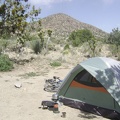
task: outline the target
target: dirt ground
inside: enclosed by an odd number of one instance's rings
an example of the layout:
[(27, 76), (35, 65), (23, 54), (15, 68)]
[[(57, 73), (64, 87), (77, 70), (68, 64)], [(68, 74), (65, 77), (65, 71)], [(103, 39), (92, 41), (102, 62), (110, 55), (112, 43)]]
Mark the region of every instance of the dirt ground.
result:
[[(0, 72), (0, 120), (56, 120), (54, 119), (60, 120), (64, 119), (69, 120), (74, 120), (72, 119), (79, 120), (91, 120), (89, 119), (98, 120), (107, 120), (107, 119), (96, 115), (83, 112), (77, 109), (71, 108), (63, 105), (59, 107), (60, 113), (53, 113), (53, 111), (45, 110), (39, 108), (41, 105), (41, 101), (46, 100), (51, 100), (51, 97), (53, 93), (47, 92), (43, 90), (45, 81), (45, 79), (51, 78), (54, 76), (59, 76), (62, 80), (66, 76), (69, 71), (73, 68), (73, 65), (63, 64), (62, 66), (58, 67), (55, 68), (50, 66), (47, 60), (42, 60), (37, 61), (33, 61), (32, 63), (28, 63), (25, 65), (15, 66), (15, 69), (9, 72)], [(19, 88), (17, 88), (13, 85), (16, 83), (21, 83), (23, 87)], [(62, 112), (66, 112), (66, 118), (61, 118)]]

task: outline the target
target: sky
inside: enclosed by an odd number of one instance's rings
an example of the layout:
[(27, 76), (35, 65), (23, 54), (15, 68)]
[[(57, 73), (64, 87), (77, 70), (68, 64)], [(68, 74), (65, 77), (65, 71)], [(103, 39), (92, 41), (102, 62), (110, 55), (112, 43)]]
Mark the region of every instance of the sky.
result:
[(66, 14), (80, 21), (94, 26), (98, 28), (103, 30), (104, 31), (109, 33), (113, 31), (111, 30), (118, 27), (119, 29), (120, 27), (120, 0), (29, 0), (29, 1), (33, 6), (34, 4), (37, 8), (40, 7), (41, 9), (40, 19), (41, 18), (43, 18), (53, 14), (62, 13)]

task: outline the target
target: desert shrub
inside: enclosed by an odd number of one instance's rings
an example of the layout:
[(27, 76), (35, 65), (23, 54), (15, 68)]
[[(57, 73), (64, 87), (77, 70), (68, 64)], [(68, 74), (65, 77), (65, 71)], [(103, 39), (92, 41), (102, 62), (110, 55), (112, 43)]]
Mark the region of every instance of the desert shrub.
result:
[(58, 61), (54, 61), (50, 63), (51, 66), (56, 67), (61, 66), (61, 63)]
[(84, 43), (82, 47), (82, 52), (90, 57), (100, 56), (101, 50), (102, 46), (101, 48), (102, 44), (102, 43), (98, 41), (91, 41)]
[(109, 45), (109, 50), (111, 51), (112, 55), (117, 56), (117, 50), (115, 45), (113, 44), (111, 45)]
[(120, 47), (117, 48), (116, 45), (112, 44), (112, 46), (110, 43), (109, 47), (109, 51), (110, 50), (113, 56), (118, 57), (118, 60), (120, 60)]
[(6, 39), (0, 39), (0, 48), (1, 52), (2, 52), (7, 49), (9, 49), (11, 51), (15, 49), (17, 44), (17, 40), (16, 39), (18, 38), (14, 37), (10, 37), (12, 38), (8, 40)]
[(120, 49), (120, 32), (119, 28), (114, 28), (113, 30), (112, 28), (112, 32), (109, 34), (108, 41), (107, 42), (111, 44), (112, 48), (112, 53), (119, 58), (120, 56), (119, 57)]
[(0, 58), (0, 71), (11, 71), (9, 70), (13, 69), (13, 63), (12, 63), (7, 55), (2, 55), (1, 53)]
[(62, 51), (63, 55), (65, 55), (69, 54), (70, 50), (70, 48), (69, 44), (66, 44), (63, 49), (63, 53)]
[(69, 42), (75, 47), (77, 47), (81, 45), (85, 42), (87, 42), (93, 38), (92, 32), (90, 30), (86, 29), (82, 29), (82, 30), (73, 31), (70, 35), (68, 39)]
[(67, 44), (64, 46), (64, 50), (70, 49), (69, 44)]
[(56, 49), (54, 44), (49, 44), (48, 46), (48, 50), (52, 51), (56, 51)]
[(4, 49), (6, 49), (9, 43), (8, 39), (6, 42), (4, 39), (2, 46), (3, 44)]
[(63, 53), (63, 55), (67, 55), (71, 52), (68, 50), (69, 49), (65, 50), (61, 53)]
[(25, 39), (28, 40), (25, 42), (30, 41), (31, 41), (39, 39), (39, 36), (38, 38), (37, 34), (29, 32), (28, 31), (25, 35)]
[(35, 40), (37, 41), (33, 41), (32, 44), (32, 48), (35, 53), (38, 54), (41, 52), (42, 48), (39, 40)]

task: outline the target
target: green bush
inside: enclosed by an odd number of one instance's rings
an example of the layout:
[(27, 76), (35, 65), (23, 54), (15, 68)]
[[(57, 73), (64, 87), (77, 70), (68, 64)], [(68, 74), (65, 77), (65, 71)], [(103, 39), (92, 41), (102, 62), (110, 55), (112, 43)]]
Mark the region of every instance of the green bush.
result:
[(54, 61), (50, 63), (51, 66), (56, 67), (61, 66), (61, 63), (57, 61)]
[(70, 49), (69, 44), (67, 44), (64, 46), (64, 50), (66, 50)]
[(7, 55), (0, 55), (0, 71), (11, 71), (9, 70), (13, 69), (13, 63), (12, 63)]
[(83, 29), (81, 30), (73, 31), (70, 35), (68, 39), (68, 41), (74, 46), (72, 47), (76, 47), (80, 46), (85, 42), (87, 42), (92, 39), (93, 36), (91, 31), (87, 29)]
[(41, 52), (42, 48), (42, 47), (39, 40), (35, 41), (33, 41), (32, 46), (33, 51), (37, 54), (39, 54)]

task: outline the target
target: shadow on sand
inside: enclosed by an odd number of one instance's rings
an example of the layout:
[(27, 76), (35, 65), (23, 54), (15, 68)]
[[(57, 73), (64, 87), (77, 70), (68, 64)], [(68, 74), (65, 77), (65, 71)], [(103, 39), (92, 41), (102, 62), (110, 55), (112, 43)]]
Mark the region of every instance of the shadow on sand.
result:
[(97, 118), (95, 115), (90, 113), (81, 111), (82, 114), (79, 114), (78, 117), (90, 119)]

